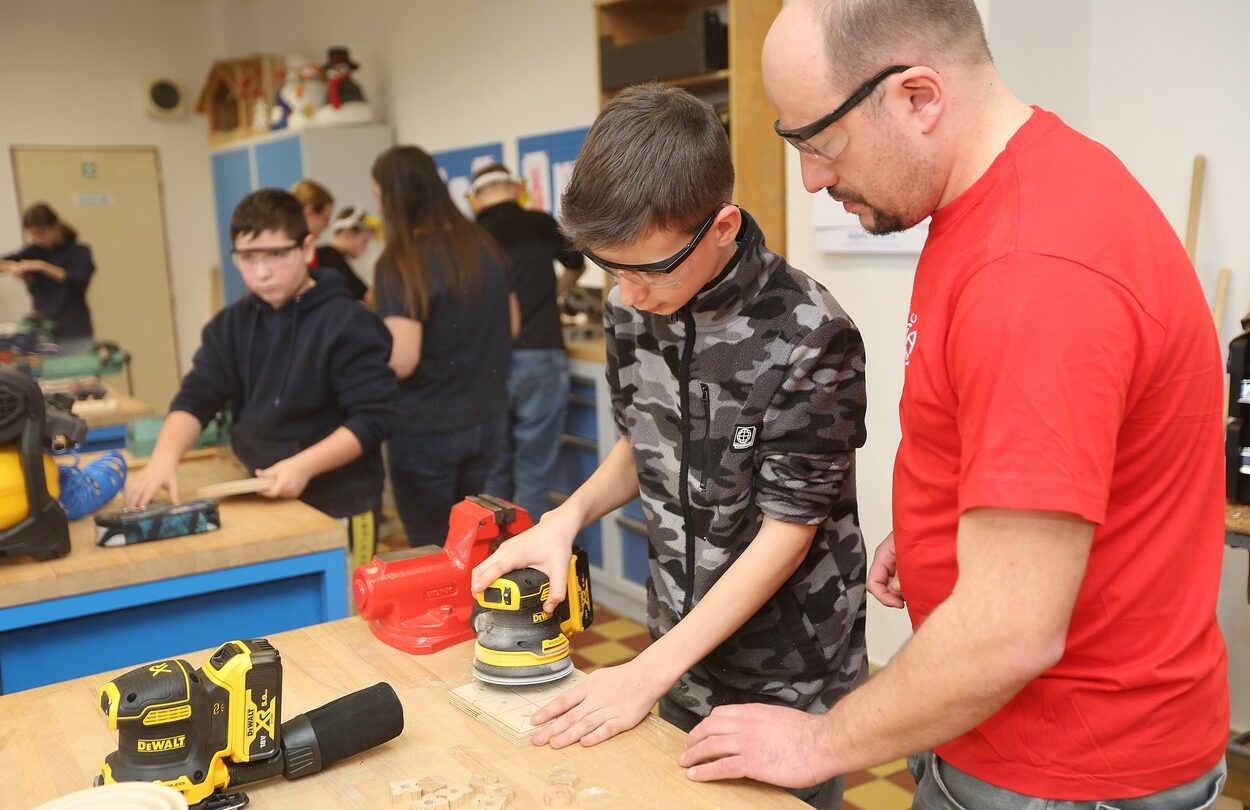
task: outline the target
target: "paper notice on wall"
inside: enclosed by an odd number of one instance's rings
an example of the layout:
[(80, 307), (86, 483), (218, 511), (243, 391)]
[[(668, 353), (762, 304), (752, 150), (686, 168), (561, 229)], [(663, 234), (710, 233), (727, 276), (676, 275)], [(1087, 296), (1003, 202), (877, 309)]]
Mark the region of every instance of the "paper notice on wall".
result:
[(473, 212), (467, 196), (471, 188), (471, 182), (468, 177), (459, 176), (450, 178), (447, 182), (448, 191), (454, 203), (466, 217), (472, 220), (475, 216)]
[(560, 200), (571, 179), (576, 161), (556, 162), (552, 167), (553, 185), (551, 192), (552, 216), (558, 219), (560, 211)]
[(78, 192), (75, 196), (75, 205), (79, 207), (96, 206), (107, 206), (111, 204), (111, 192)]
[(521, 173), (527, 187), (530, 209), (550, 211), (551, 190), (549, 186), (550, 170), (549, 158), (546, 152), (537, 151), (524, 154), (521, 163)]
[(858, 216), (846, 211), (843, 206), (822, 192), (812, 196), (812, 220), (814, 231), (814, 244), (817, 249), (826, 252), (873, 253), (920, 253), (928, 236), (929, 218), (924, 220), (907, 231), (884, 235), (875, 235), (868, 232), (861, 225)]

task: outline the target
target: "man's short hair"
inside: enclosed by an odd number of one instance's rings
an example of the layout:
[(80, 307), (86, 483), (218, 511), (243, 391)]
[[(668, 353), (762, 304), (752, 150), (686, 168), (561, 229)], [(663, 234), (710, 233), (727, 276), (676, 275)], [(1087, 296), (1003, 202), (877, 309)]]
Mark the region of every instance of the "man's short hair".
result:
[(665, 230), (690, 234), (722, 202), (730, 202), (735, 179), (726, 130), (713, 107), (681, 89), (652, 82), (628, 88), (608, 102), (590, 129), (561, 202), (560, 219), (563, 230), (575, 246), (591, 249), (618, 248), (631, 245), (654, 231)]
[(830, 77), (837, 84), (850, 89), (867, 80), (879, 71), (893, 64), (926, 65), (940, 70), (945, 65), (974, 65), (992, 62), (980, 14), (973, 0), (819, 0), (826, 41)]
[(302, 205), (297, 198), (285, 190), (274, 188), (266, 188), (250, 193), (240, 201), (233, 212), (230, 224), (230, 234), (232, 242), (240, 235), (253, 236), (265, 231), (285, 232), (296, 244), (302, 244), (309, 233)]

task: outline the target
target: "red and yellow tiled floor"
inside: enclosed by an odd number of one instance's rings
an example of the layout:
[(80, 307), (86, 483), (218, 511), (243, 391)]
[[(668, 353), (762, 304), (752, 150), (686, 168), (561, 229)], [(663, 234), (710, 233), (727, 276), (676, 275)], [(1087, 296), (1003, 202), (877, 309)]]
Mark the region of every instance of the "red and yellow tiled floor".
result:
[[(597, 605), (595, 609), (595, 621), (591, 627), (572, 638), (574, 665), (588, 673), (600, 667), (620, 664), (633, 658), (651, 642), (646, 627)], [(846, 776), (844, 810), (905, 810), (911, 806), (914, 783), (903, 760)]]

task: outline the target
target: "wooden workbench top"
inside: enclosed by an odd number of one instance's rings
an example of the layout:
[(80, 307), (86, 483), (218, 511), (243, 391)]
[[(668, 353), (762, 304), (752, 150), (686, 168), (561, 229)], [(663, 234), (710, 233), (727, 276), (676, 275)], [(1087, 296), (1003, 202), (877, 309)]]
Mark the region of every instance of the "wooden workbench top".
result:
[(601, 335), (591, 338), (572, 340), (567, 340), (565, 344), (566, 353), (571, 359), (588, 361), (602, 364), (606, 362), (605, 338)]
[[(543, 808), (544, 774), (558, 766), (578, 774), (576, 808), (800, 808), (806, 806), (782, 790), (746, 781), (701, 784), (690, 782), (677, 762), (686, 735), (652, 715), (636, 728), (592, 748), (517, 747), (449, 704), (447, 691), (471, 680), (472, 643), (466, 642), (430, 656), (411, 656), (377, 641), (358, 616), (270, 636), (281, 656), (283, 669), (282, 719), (288, 720), (350, 692), (384, 681), (393, 685), (403, 705), (405, 731), (393, 741), (294, 782), (280, 779), (245, 787), (253, 808), (390, 808), (389, 782), (432, 775), (449, 783), (466, 783), (477, 773), (490, 772), (515, 790), (511, 808)], [(30, 807), (89, 785), (118, 740), (98, 711), (99, 688), (121, 670), (0, 697), (0, 765), (5, 769), (5, 806)], [(211, 650), (184, 656), (195, 668), (203, 665)]]
[[(270, 500), (254, 494), (220, 501), (221, 528), (214, 532), (120, 547), (101, 548), (95, 544), (95, 525), (91, 516), (71, 523), (71, 553), (65, 557), (39, 563), (28, 557), (0, 559), (0, 608), (30, 603), (344, 547), (347, 533), (339, 522), (296, 500)], [(179, 489), (183, 500), (194, 498), (197, 486), (248, 477), (250, 473), (228, 454), (219, 457), (184, 461), (179, 467)], [(121, 509), (120, 498), (104, 510)]]

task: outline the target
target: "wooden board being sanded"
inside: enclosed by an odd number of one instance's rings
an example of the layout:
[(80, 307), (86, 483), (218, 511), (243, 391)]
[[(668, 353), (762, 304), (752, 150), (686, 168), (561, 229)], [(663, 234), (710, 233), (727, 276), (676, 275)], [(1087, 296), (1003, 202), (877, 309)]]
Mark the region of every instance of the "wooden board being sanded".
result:
[(476, 679), (449, 691), (451, 704), (474, 717), (517, 746), (528, 744), (538, 728), (531, 724), (529, 718), (537, 710), (586, 679), (586, 674), (575, 669), (567, 676), (549, 684), (526, 686), (504, 686), (484, 683)]
[(197, 490), (197, 498), (223, 498), (238, 495), (258, 493), (269, 488), (274, 483), (272, 478), (249, 478), (201, 486)]

